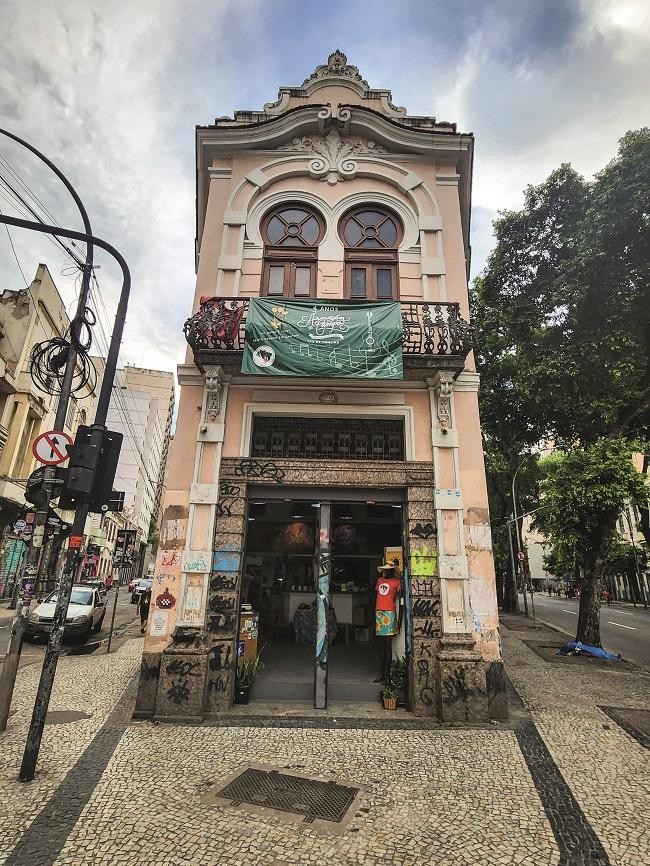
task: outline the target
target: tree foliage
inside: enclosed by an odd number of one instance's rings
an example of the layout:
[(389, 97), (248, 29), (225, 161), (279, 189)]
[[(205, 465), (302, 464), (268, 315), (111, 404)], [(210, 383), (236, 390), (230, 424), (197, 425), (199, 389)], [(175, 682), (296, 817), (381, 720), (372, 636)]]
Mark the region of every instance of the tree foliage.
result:
[(585, 574), (578, 625), (578, 639), (600, 646), (599, 603), (608, 552), (616, 536), (616, 522), (626, 503), (643, 503), (648, 495), (645, 477), (635, 469), (632, 459), (633, 444), (621, 438), (608, 437), (565, 453), (557, 452), (542, 462), (543, 477), (539, 488), (543, 506), (536, 514), (535, 524), (553, 545), (557, 558), (565, 562), (575, 561)]
[[(508, 485), (523, 457), (546, 439), (567, 450), (581, 445), (580, 455), (604, 438), (650, 439), (650, 128), (627, 133), (621, 141), (616, 158), (588, 183), (568, 164), (561, 165), (543, 184), (527, 187), (522, 210), (503, 212), (494, 225), (496, 243), (483, 275), (474, 282), (472, 293), (473, 318), (477, 335), (477, 360), (481, 378), (481, 415), (486, 447), (491, 507), (498, 501), (502, 512), (513, 511)], [(572, 557), (578, 537), (564, 539), (565, 552), (558, 547), (555, 555)], [(593, 550), (601, 550), (606, 537), (591, 531)], [(497, 566), (505, 560), (505, 549), (498, 551)], [(496, 533), (497, 545), (503, 547), (504, 534)], [(650, 517), (643, 528), (650, 541)], [(579, 463), (567, 464), (579, 476)]]
[(527, 188), (523, 210), (503, 214), (495, 224), (496, 246), (488, 260), (486, 271), (474, 284), (473, 313), (477, 328), (478, 358), (482, 376), (482, 416), (487, 434), (495, 436), (508, 453), (514, 446), (530, 447), (546, 437), (565, 444), (585, 443), (603, 436), (636, 434), (650, 423), (650, 128), (628, 133), (621, 141), (619, 155), (589, 185), (568, 165), (561, 166), (542, 185)]

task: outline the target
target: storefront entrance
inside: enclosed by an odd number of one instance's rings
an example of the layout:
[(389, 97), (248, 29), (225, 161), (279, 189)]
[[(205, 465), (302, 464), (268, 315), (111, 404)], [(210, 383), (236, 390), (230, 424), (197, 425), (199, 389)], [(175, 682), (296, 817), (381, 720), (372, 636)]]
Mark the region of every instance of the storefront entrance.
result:
[[(388, 554), (402, 558), (403, 510), (398, 491), (351, 491), (291, 490), (289, 496), (276, 489), (270, 497), (267, 490), (248, 491), (246, 543), (243, 559), (238, 653), (246, 659), (260, 653), (264, 667), (257, 675), (251, 694), (251, 701), (314, 702), (314, 706), (324, 708), (328, 701), (377, 701), (382, 687), (376, 680), (380, 671), (380, 639), (375, 638), (375, 588), (378, 578), (378, 568)], [(393, 639), (393, 656), (405, 656), (405, 620), (399, 636)]]

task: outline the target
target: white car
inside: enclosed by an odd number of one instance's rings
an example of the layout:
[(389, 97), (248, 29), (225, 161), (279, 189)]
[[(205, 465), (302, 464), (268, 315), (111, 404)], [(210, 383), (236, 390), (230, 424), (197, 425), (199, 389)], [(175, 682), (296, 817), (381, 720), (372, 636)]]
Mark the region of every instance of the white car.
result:
[[(104, 600), (99, 590), (91, 586), (73, 585), (70, 600), (67, 611), (64, 629), (64, 636), (78, 636), (86, 640), (92, 632), (98, 632), (101, 628), (105, 614)], [(41, 635), (47, 635), (51, 630), (58, 594), (56, 590), (48, 596), (29, 614), (26, 626), (25, 637), (30, 638)]]

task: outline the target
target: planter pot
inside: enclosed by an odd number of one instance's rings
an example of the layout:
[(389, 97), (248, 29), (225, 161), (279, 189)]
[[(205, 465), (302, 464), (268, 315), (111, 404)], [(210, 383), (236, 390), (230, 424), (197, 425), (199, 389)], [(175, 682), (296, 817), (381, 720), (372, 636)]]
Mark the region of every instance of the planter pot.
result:
[(384, 709), (389, 710), (397, 710), (397, 698), (393, 698), (383, 697), (383, 703)]
[(236, 686), (234, 696), (234, 703), (239, 705), (248, 704), (250, 695), (251, 686)]

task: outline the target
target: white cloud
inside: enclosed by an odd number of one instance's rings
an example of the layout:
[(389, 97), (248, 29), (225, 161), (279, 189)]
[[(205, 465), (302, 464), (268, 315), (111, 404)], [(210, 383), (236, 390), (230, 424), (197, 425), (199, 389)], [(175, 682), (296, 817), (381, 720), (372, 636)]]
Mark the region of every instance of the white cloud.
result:
[[(203, 82), (196, 68), (190, 83), (178, 60), (183, 38), (190, 40), (183, 14), (196, 13), (195, 27), (212, 33), (222, 13), (214, 3), (177, 4), (171, 0), (150, 0), (138, 4), (93, 2), (60, 4), (21, 2), (11, 4), (0, 85), (0, 107), (5, 125), (45, 152), (70, 177), (88, 210), (96, 234), (118, 247), (129, 263), (133, 282), (122, 359), (170, 370), (185, 354), (181, 328), (193, 294), (194, 181), (192, 127), (177, 128), (179, 102), (184, 98), (180, 83), (191, 89), (187, 102), (210, 100), (209, 82)], [(46, 169), (17, 146), (6, 147), (3, 140), (2, 149), (65, 226), (81, 226), (75, 206)], [(44, 238), (16, 229), (11, 232), (26, 275), (30, 280), (40, 259), (49, 265), (67, 302), (72, 300), (74, 280), (60, 276), (62, 258)], [(121, 282), (119, 270), (107, 255), (96, 254), (101, 267), (97, 274), (110, 313), (114, 309)], [(7, 243), (0, 245), (5, 286), (15, 287), (21, 282)]]

